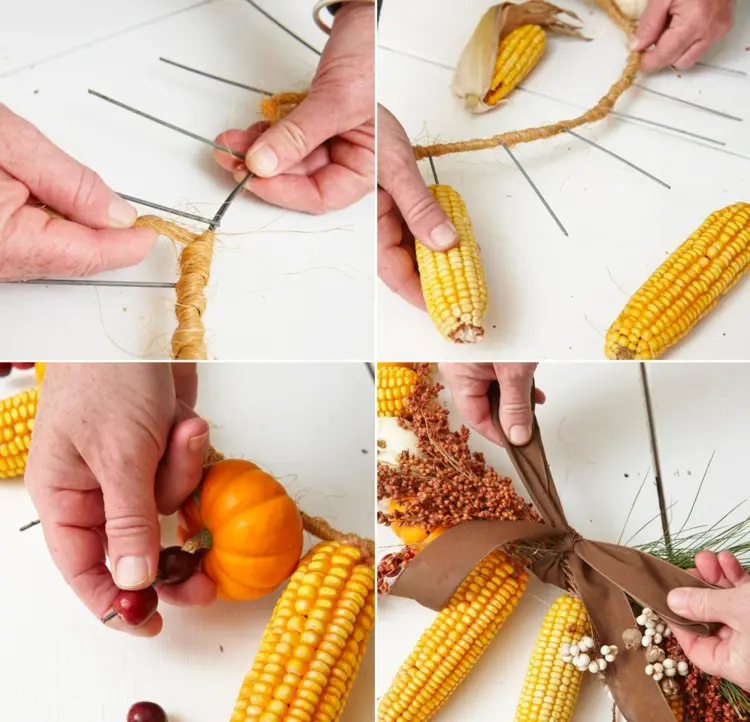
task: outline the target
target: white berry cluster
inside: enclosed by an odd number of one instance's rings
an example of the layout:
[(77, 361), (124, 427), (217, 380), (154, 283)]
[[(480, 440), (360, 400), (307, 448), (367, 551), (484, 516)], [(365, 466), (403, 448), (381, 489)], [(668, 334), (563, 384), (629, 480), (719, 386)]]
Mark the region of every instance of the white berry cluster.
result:
[(670, 636), (672, 632), (660, 618), (650, 608), (644, 608), (641, 615), (635, 620), (639, 626), (644, 628), (643, 637), (641, 643), (643, 647), (648, 647), (652, 644), (660, 645), (664, 638)]
[(619, 649), (613, 645), (603, 645), (599, 650), (600, 657), (595, 657), (596, 645), (592, 637), (585, 636), (576, 644), (563, 644), (560, 650), (561, 659), (566, 663), (571, 664), (581, 672), (599, 673), (604, 671), (609, 663), (614, 662)]
[(688, 673), (688, 664), (683, 661), (677, 662), (670, 658), (666, 658), (661, 662), (657, 662), (653, 664), (648, 664), (645, 669), (646, 674), (653, 677), (656, 682), (660, 681), (665, 677), (674, 677), (678, 674), (685, 677)]

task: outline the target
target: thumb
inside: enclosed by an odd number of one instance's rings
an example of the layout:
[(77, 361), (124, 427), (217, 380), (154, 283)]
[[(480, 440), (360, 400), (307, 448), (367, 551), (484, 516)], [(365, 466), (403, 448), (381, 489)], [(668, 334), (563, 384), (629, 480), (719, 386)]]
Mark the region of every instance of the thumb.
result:
[(70, 220), (87, 226), (93, 229), (126, 228), (133, 226), (137, 217), (136, 209), (112, 191), (94, 171), (78, 162), (54, 145), (34, 126), (0, 105), (0, 126), (4, 127), (0, 138), (0, 168), (24, 184), (33, 196)]
[(446, 251), (456, 246), (459, 240), (457, 230), (426, 185), (412, 156), (391, 163), (385, 162), (379, 169), (379, 184), (392, 198), (399, 210), (404, 221), (415, 238), (434, 251)]
[(154, 492), (154, 482), (155, 468), (149, 469), (135, 462), (121, 464), (121, 471), (109, 472), (107, 483), (102, 485), (102, 489), (106, 522), (105, 531), (112, 572), (115, 582), (120, 589), (142, 589), (153, 583), (157, 571), (160, 548), (160, 530)]
[(331, 98), (325, 88), (319, 91), (313, 90), (290, 114), (269, 128), (250, 148), (246, 156), (246, 167), (261, 178), (270, 178), (286, 171), (303, 160), (319, 146), (331, 138), (349, 129), (349, 119), (339, 111), (332, 110), (341, 104), (340, 98)]
[(721, 623), (733, 628), (737, 629), (738, 617), (736, 607), (737, 589), (722, 589), (718, 590), (689, 588), (678, 588), (669, 593), (667, 602), (671, 610), (692, 621)]
[(175, 422), (168, 441), (167, 450), (159, 465), (156, 476), (155, 496), (158, 510), (163, 514), (171, 514), (177, 511), (183, 502), (197, 487), (201, 480), (208, 446), (209, 428), (207, 422), (201, 418), (183, 401), (177, 401)]
[(668, 25), (669, 11), (671, 0), (650, 0), (643, 15), (640, 20), (635, 34), (631, 40), (630, 45), (630, 51), (641, 51), (645, 50), (657, 42)]
[(501, 391), (500, 398), (499, 420), (503, 430), (512, 444), (518, 446), (527, 444), (531, 438), (533, 418), (531, 402), (531, 388), (536, 364), (530, 363), (514, 363), (510, 364), (494, 364)]

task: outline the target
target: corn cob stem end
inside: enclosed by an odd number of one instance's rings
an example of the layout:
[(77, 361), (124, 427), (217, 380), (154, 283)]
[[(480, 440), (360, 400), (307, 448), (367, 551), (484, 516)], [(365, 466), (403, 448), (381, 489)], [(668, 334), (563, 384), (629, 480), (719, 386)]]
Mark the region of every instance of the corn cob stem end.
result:
[(485, 332), (484, 328), (469, 324), (461, 324), (449, 335), (452, 341), (459, 344), (466, 343), (471, 344), (483, 341)]

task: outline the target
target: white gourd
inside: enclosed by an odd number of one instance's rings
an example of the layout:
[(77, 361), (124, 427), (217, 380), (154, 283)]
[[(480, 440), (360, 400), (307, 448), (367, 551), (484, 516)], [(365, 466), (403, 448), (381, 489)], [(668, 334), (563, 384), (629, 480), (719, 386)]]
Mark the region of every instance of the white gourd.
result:
[(635, 20), (639, 19), (645, 11), (649, 0), (615, 0), (615, 2), (625, 15), (629, 18)]

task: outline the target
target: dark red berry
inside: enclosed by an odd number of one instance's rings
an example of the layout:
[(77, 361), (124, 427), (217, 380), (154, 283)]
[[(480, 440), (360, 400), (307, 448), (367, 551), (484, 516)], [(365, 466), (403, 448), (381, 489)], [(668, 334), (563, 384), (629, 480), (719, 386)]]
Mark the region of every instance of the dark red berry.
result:
[(166, 585), (183, 583), (193, 575), (197, 569), (200, 561), (198, 556), (182, 550), (179, 546), (174, 546), (163, 549), (160, 553), (158, 573), (157, 580)]
[(142, 590), (132, 591), (120, 590), (114, 600), (113, 607), (124, 623), (133, 627), (140, 627), (150, 620), (156, 612), (158, 604), (158, 594), (152, 586)]
[(13, 363), (12, 365), (14, 369), (21, 370), (27, 370), (31, 369), (35, 367), (35, 362), (26, 362), (20, 363)]
[(5, 377), (10, 375), (12, 368), (12, 364), (3, 362), (0, 365), (0, 377)]
[(168, 722), (168, 718), (162, 707), (152, 702), (138, 702), (132, 706), (128, 712), (127, 722)]

